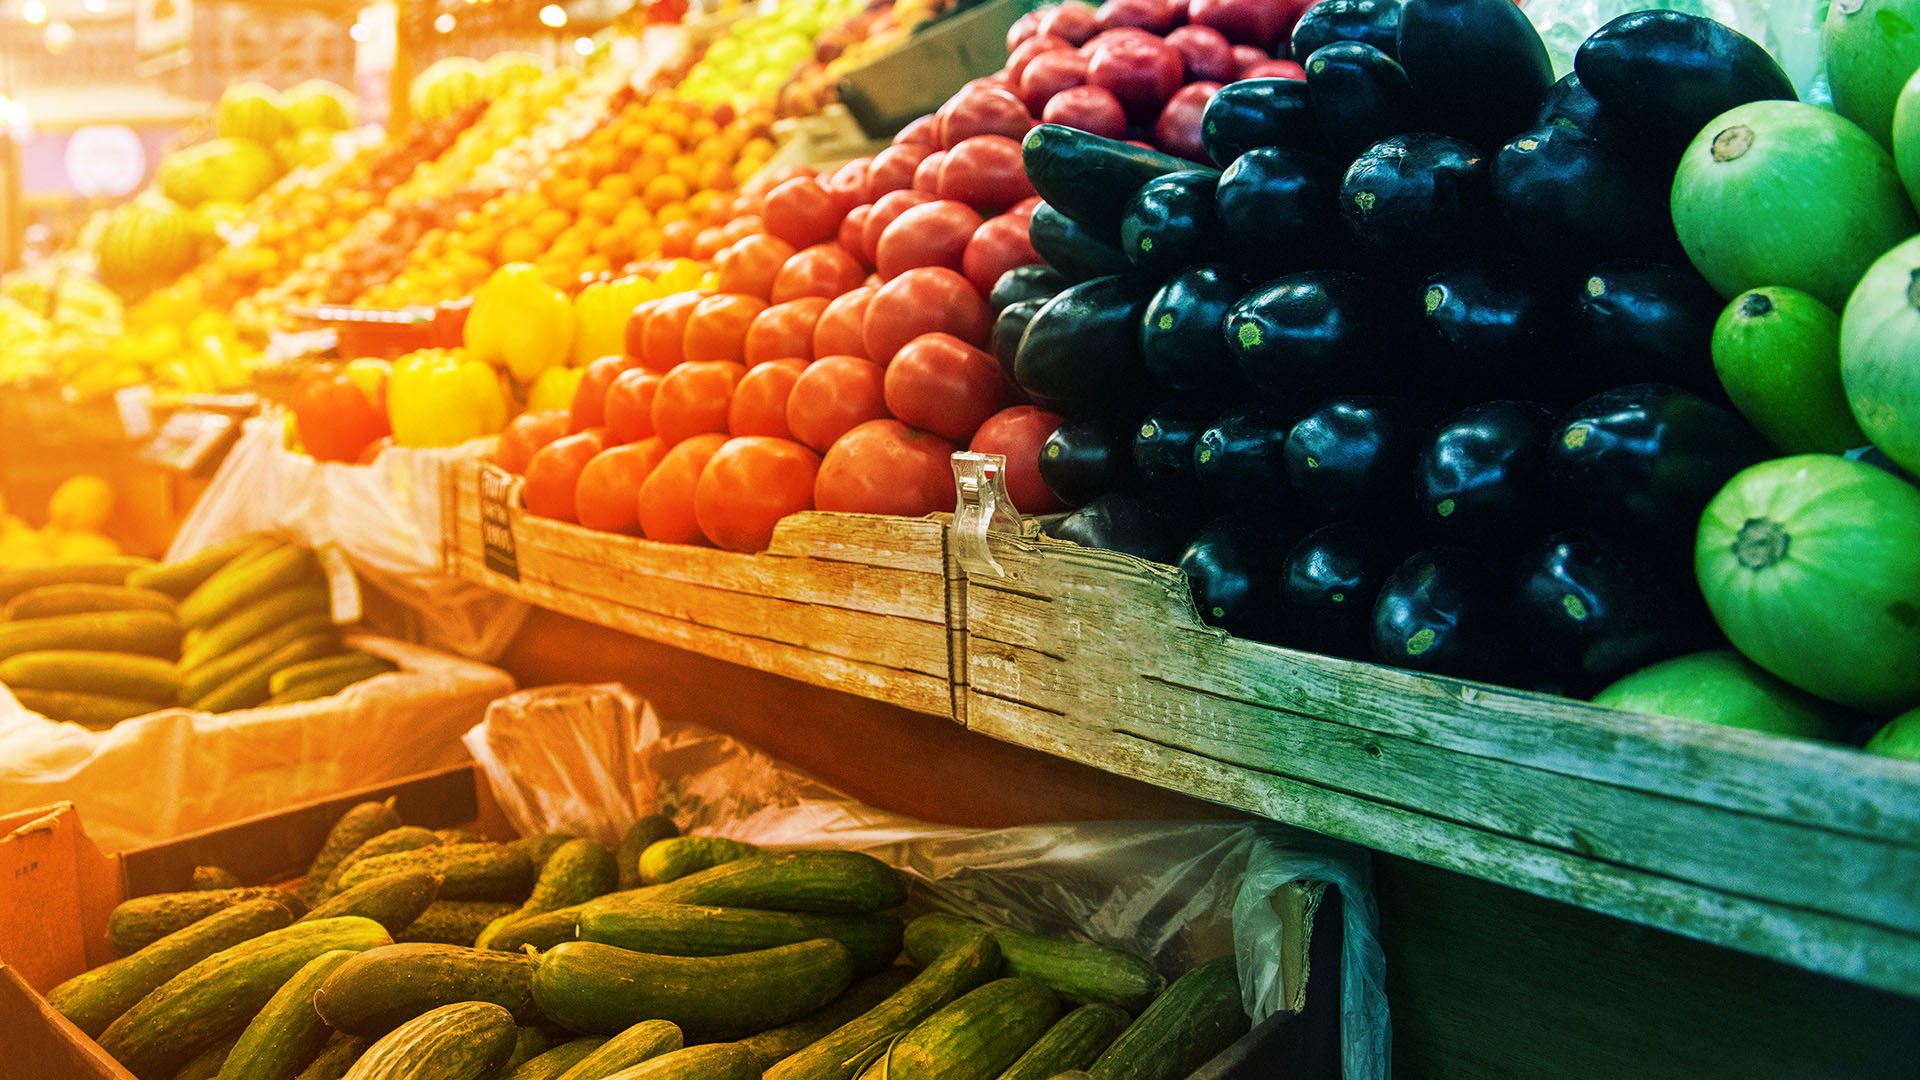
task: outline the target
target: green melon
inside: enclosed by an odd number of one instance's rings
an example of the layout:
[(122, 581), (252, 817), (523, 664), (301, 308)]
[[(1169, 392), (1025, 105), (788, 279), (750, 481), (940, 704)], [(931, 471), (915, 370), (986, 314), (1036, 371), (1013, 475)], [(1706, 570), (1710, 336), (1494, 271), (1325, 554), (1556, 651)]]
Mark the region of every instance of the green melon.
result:
[(1730, 650), (1713, 650), (1665, 660), (1617, 680), (1593, 698), (1593, 703), (1617, 709), (1803, 738), (1829, 740), (1839, 737), (1842, 711), (1779, 680)]
[(1864, 748), (1867, 752), (1890, 757), (1920, 761), (1920, 707), (1896, 717), (1881, 728), (1869, 739)]
[(1750, 290), (1732, 299), (1717, 321), (1711, 339), (1711, 355), (1717, 373), (1735, 407), (1778, 448), (1786, 453), (1846, 451), (1867, 443), (1849, 408), (1840, 373), (1840, 315), (1807, 293), (1783, 286)]
[(1823, 49), (1835, 110), (1890, 150), (1895, 102), (1907, 81), (1920, 66), (1920, 0), (1832, 0), (1823, 28)]

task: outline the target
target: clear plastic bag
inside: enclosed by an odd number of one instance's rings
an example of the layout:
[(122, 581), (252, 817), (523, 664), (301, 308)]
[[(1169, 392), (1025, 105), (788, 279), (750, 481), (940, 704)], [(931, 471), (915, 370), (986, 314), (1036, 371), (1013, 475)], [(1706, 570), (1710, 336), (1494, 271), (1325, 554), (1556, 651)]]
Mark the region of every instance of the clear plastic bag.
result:
[(1523, 9), (1545, 40), (1557, 77), (1571, 70), (1573, 53), (1591, 33), (1620, 15), (1647, 9), (1672, 10), (1712, 18), (1756, 40), (1778, 60), (1803, 98), (1810, 100), (1821, 95), (1815, 84), (1822, 72), (1822, 29), (1828, 7), (1828, 0), (1666, 0), (1657, 3), (1632, 0), (1527, 0)]
[(501, 698), (465, 740), (508, 821), (523, 833), (558, 831), (593, 836), (610, 845), (641, 815), (669, 812), (684, 829), (772, 846), (824, 845), (866, 851), (915, 877), (920, 895), (939, 908), (1054, 935), (1085, 938), (1127, 948), (1172, 973), (1231, 950), (1237, 955), (1246, 1007), (1256, 1023), (1297, 1002), (1303, 987), (1284, 986), (1283, 945), (1288, 926), (1270, 898), (1293, 881), (1324, 882), (1340, 890), (1344, 904), (1342, 979), (1343, 1074), (1350, 1080), (1373, 1080), (1390, 1075), (1388, 1008), (1366, 852), (1329, 839), (1265, 822), (1082, 822), (986, 830), (927, 824), (861, 803), (727, 737), (693, 725), (663, 725), (646, 704), (618, 685), (544, 687)]

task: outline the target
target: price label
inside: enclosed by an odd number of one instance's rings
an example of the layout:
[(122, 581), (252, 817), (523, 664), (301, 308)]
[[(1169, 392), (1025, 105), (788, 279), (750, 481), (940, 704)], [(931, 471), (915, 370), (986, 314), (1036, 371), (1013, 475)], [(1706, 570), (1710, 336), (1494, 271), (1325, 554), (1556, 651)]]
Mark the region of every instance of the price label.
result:
[(517, 549), (512, 522), (513, 501), (517, 492), (516, 477), (494, 465), (483, 465), (479, 473), (479, 496), (484, 563), (488, 569), (515, 581), (520, 579), (517, 561)]
[(172, 415), (139, 453), (143, 461), (194, 476), (210, 474), (218, 460), (238, 437), (239, 423), (235, 418), (217, 413), (182, 411)]
[(143, 439), (153, 434), (154, 427), (152, 412), (153, 391), (150, 385), (142, 384), (117, 390), (114, 396), (115, 405), (125, 434), (129, 439)]
[(359, 580), (346, 555), (337, 543), (328, 542), (318, 546), (316, 554), (328, 581), (332, 622), (338, 625), (347, 625), (359, 622), (363, 617), (363, 600)]

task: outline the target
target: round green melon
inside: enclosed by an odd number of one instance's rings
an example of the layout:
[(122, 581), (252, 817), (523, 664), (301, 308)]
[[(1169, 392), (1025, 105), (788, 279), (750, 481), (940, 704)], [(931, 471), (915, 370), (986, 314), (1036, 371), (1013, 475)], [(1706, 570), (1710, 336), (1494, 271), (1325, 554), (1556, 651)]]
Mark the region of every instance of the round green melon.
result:
[(1867, 441), (1850, 412), (1840, 373), (1839, 344), (1841, 319), (1833, 310), (1801, 290), (1775, 286), (1751, 290), (1734, 298), (1718, 317), (1711, 339), (1711, 355), (1717, 373), (1735, 407), (1778, 448), (1786, 453), (1819, 452), (1837, 453), (1865, 445)]
[(1758, 101), (1739, 106), (1712, 120), (1689, 145), (1678, 167), (1671, 192), (1671, 211), (1680, 241), (1693, 264), (1722, 295), (1730, 298), (1749, 289), (1772, 285), (1797, 287), (1839, 311), (1868, 266), (1882, 253), (1920, 228), (1888, 152), (1851, 122), (1817, 107), (1790, 101)]
[(1898, 172), (1914, 206), (1920, 209), (1920, 70), (1907, 83), (1896, 104), (1893, 122), (1893, 152)]
[(1920, 65), (1920, 0), (1831, 0), (1823, 30), (1823, 49), (1835, 110), (1890, 150), (1895, 103), (1905, 84)]
[(1861, 429), (1887, 456), (1911, 472), (1920, 473), (1920, 236), (1892, 249), (1873, 264), (1847, 304), (1842, 321), (1840, 340), (1840, 370), (1850, 408)]
[(1920, 707), (1893, 718), (1875, 733), (1863, 747), (1867, 752), (1890, 757), (1920, 761)]
[(1716, 622), (1736, 649), (1770, 673), (1818, 697), (1885, 715), (1920, 704), (1920, 489), (1874, 466), (1826, 455), (1800, 455), (1756, 464), (1733, 477), (1707, 506), (1698, 529), (1695, 562), (1697, 579)]
[(1836, 706), (1800, 691), (1764, 671), (1730, 650), (1715, 650), (1678, 657), (1655, 664), (1617, 680), (1594, 697), (1593, 703), (1617, 709), (1803, 738), (1832, 740), (1842, 731), (1842, 713)]

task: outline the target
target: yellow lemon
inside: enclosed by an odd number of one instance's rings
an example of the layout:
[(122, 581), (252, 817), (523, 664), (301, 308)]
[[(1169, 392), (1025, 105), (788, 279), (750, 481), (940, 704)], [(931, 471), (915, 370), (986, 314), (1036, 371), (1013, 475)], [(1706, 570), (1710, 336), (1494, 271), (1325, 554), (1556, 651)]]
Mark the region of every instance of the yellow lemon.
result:
[(111, 486), (103, 479), (90, 475), (79, 475), (64, 481), (51, 496), (48, 506), (48, 519), (50, 524), (62, 530), (74, 532), (97, 529), (104, 524), (113, 511), (115, 499)]

